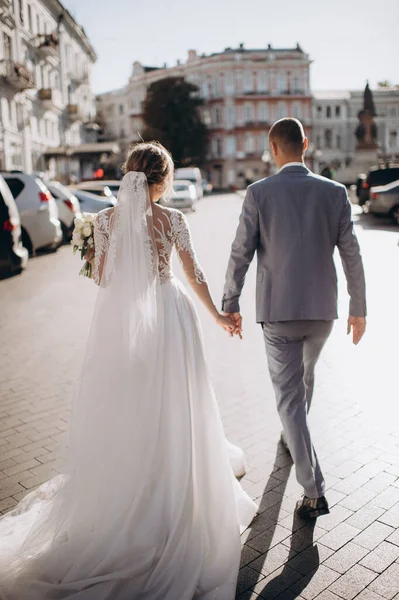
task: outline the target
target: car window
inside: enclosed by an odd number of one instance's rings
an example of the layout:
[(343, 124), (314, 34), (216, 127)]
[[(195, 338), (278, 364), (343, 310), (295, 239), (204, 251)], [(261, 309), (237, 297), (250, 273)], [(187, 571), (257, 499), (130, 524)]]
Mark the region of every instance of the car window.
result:
[(5, 201), (1, 192), (0, 190), (0, 224), (1, 224), (8, 220), (9, 216), (8, 206), (7, 205)]
[(389, 168), (387, 169), (381, 169), (370, 172), (368, 176), (368, 182), (371, 187), (382, 186), (380, 185), (385, 185), (399, 179), (399, 168)]
[(189, 186), (187, 185), (178, 184), (174, 184), (174, 186), (173, 186), (175, 191), (185, 191), (189, 190)]
[(19, 179), (10, 177), (10, 178), (6, 177), (6, 182), (11, 191), (15, 200), (17, 198), (25, 187), (25, 184)]
[(102, 196), (103, 195), (103, 191), (101, 190), (89, 188), (87, 189), (82, 190), (85, 192), (91, 193), (89, 194), (94, 194), (98, 196)]

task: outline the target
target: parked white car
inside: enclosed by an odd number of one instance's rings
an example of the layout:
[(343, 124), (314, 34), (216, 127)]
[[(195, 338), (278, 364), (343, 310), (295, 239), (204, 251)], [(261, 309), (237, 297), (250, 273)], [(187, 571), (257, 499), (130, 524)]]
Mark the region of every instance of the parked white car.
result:
[(113, 207), (115, 205), (115, 201), (110, 199), (104, 198), (94, 194), (84, 191), (73, 188), (73, 193), (78, 198), (81, 209), (82, 212), (97, 213), (104, 209)]
[(188, 168), (180, 168), (176, 169), (175, 174), (175, 180), (182, 180), (191, 182), (195, 186), (197, 193), (197, 199), (202, 199), (204, 191), (203, 190), (202, 177), (200, 169), (196, 167), (192, 167)]
[(57, 181), (52, 181), (50, 182), (44, 181), (45, 185), (49, 189), (57, 204), (59, 219), (63, 233), (64, 241), (68, 241), (71, 239), (74, 228), (74, 219), (81, 216), (81, 210), (79, 201), (69, 188), (68, 188)]
[(378, 215), (388, 216), (393, 220), (396, 225), (399, 225), (399, 180), (383, 186), (373, 187), (370, 190), (370, 199), (366, 203), (369, 212)]
[(198, 199), (196, 187), (189, 181), (182, 180), (178, 180), (173, 183), (174, 195), (169, 199), (168, 204), (172, 207), (179, 208), (188, 208), (195, 211), (195, 205)]
[(54, 199), (49, 191), (40, 178), (17, 171), (2, 172), (3, 176), (14, 197), (20, 215), (23, 246), (28, 249), (30, 253), (34, 253), (39, 249), (56, 249), (61, 243), (63, 238), (61, 226), (58, 216), (58, 210)]
[(4, 179), (0, 175), (0, 276), (7, 276), (14, 273), (19, 273), (25, 268), (28, 261), (28, 250), (22, 246), (21, 233), (20, 218), (14, 198)]
[[(95, 195), (99, 196), (104, 199), (110, 200), (115, 203), (117, 198), (117, 192), (119, 191), (120, 183), (119, 181), (114, 181), (110, 182), (99, 180), (95, 180), (93, 181), (87, 181), (79, 183), (74, 186), (70, 186), (72, 190), (78, 190), (88, 192)], [(111, 183), (114, 187), (117, 186), (116, 194), (109, 186), (108, 183)]]

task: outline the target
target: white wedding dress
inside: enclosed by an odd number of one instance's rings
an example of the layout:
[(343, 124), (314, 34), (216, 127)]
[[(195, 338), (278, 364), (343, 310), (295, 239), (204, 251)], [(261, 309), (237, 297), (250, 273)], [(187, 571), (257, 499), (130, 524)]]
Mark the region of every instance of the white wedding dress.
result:
[(258, 509), (236, 480), (229, 462), (229, 451), (238, 471), (243, 468), (240, 450), (227, 444), (205, 362), (199, 321), (190, 297), (171, 272), (171, 252), (176, 247), (191, 285), (204, 286), (205, 276), (197, 263), (185, 217), (178, 211), (151, 206), (145, 174), (128, 173), (123, 180), (116, 208), (99, 213), (95, 227), (95, 260), (93, 276), (100, 288), (71, 426), (69, 466), (64, 476), (56, 477), (29, 495), (11, 512), (0, 519), (0, 600), (233, 600), (240, 559), (240, 530), (248, 526)]

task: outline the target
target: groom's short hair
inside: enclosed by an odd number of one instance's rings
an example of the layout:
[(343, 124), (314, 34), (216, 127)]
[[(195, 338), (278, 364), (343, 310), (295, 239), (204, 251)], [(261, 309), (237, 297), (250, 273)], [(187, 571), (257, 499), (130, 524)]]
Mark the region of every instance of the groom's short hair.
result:
[(290, 118), (283, 118), (274, 123), (269, 132), (269, 142), (275, 142), (287, 154), (302, 154), (304, 141), (306, 136), (305, 135), (303, 127), (300, 121), (294, 118)]

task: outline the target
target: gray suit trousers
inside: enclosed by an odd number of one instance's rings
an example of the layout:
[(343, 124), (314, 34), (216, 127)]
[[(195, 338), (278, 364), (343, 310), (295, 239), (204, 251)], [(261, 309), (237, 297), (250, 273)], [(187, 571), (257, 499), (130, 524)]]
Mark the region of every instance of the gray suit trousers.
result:
[(333, 326), (333, 321), (309, 321), (293, 321), (266, 323), (262, 324), (271, 379), (274, 387), (279, 415), (282, 421), (285, 437), (295, 466), (297, 480), (304, 489), (305, 495), (311, 498), (322, 497), (325, 491), (325, 483), (314, 447), (312, 443), (308, 423), (307, 414), (311, 404), (314, 386), (314, 369), (322, 349), (330, 334)]

